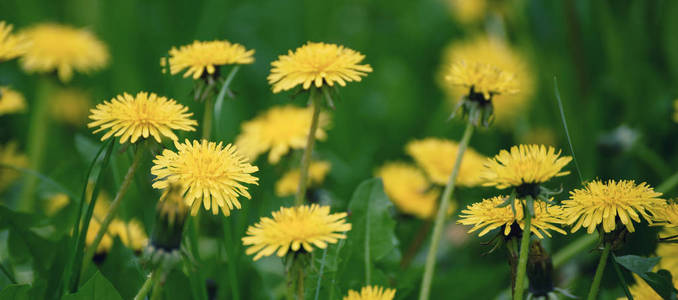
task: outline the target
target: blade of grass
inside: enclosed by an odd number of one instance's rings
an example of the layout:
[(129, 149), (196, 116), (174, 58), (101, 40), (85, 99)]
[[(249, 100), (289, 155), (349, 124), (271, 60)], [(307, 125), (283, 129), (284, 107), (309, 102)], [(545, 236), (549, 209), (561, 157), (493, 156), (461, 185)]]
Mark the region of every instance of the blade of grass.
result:
[(559, 109), (560, 115), (566, 135), (570, 149), (575, 164), (576, 170), (580, 180), (580, 182), (584, 182), (583, 178), (574, 150), (573, 145), (565, 117), (563, 106), (559, 90), (556, 76), (554, 76), (554, 86), (555, 94), (557, 101)]

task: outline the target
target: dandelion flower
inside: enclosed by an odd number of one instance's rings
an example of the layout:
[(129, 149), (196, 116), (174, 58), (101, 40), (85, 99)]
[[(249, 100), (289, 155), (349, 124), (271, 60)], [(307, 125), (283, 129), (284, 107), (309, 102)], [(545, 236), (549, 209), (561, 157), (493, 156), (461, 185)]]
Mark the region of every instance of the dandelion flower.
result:
[(395, 289), (386, 289), (382, 287), (378, 286), (367, 286), (362, 288), (359, 292), (353, 290), (349, 290), (348, 295), (343, 298), (343, 300), (390, 300), (394, 299), (396, 291)]
[[(662, 257), (658, 265), (658, 268), (668, 270), (672, 273), (674, 280), (678, 280), (678, 244), (674, 243), (658, 243), (656, 251), (657, 256)], [(678, 236), (678, 228), (666, 228), (660, 232), (660, 237), (665, 237)]]
[(69, 82), (75, 71), (86, 73), (104, 68), (109, 60), (109, 54), (106, 45), (93, 34), (87, 30), (56, 24), (39, 24), (22, 32), (27, 36), (31, 43), (21, 60), (21, 65), (24, 70), (30, 73), (36, 72), (43, 73), (56, 72), (61, 82)]
[[(417, 164), (423, 168), (429, 178), (436, 184), (445, 185), (448, 181), (454, 167), (459, 146), (456, 142), (444, 139), (434, 138), (426, 138), (421, 140), (416, 140), (409, 142), (406, 146), (406, 152), (415, 160)], [(480, 175), (484, 163), (487, 158), (468, 147), (462, 160), (456, 183), (457, 181), (457, 185), (470, 187), (478, 185), (482, 182)]]
[(482, 95), (484, 101), (490, 101), (494, 95), (509, 94), (513, 94), (517, 92), (517, 88), (515, 85), (514, 74), (504, 71), (493, 65), (479, 62), (463, 61), (464, 60), (453, 63), (446, 78), (451, 84), (461, 86), (469, 91), (471, 97), (476, 94)]
[[(24, 168), (28, 166), (28, 157), (25, 155), (18, 152), (18, 144), (15, 142), (10, 142), (5, 145), (0, 147), (0, 164), (6, 165), (19, 168)], [(22, 175), (16, 170), (12, 168), (0, 167), (0, 192), (4, 191), (7, 188), (16, 180)]]
[[(110, 224), (105, 235), (104, 235), (96, 249), (96, 253), (100, 254), (109, 252), (113, 245), (115, 237), (118, 237), (125, 246), (135, 251), (141, 251), (142, 249), (147, 243), (148, 238), (140, 222), (135, 220), (128, 223), (115, 218)], [(86, 245), (91, 245), (94, 241), (95, 238), (101, 227), (100, 221), (93, 218), (90, 222), (86, 238)]]
[(73, 88), (64, 88), (56, 91), (53, 96), (50, 102), (50, 111), (52, 118), (67, 124), (78, 127), (86, 123), (91, 103), (90, 97), (88, 93), (82, 90)]
[(247, 163), (244, 157), (239, 154), (237, 147), (229, 144), (224, 147), (221, 143), (209, 142), (205, 140), (190, 142), (187, 140), (183, 143), (174, 142), (177, 152), (165, 149), (161, 155), (156, 156), (151, 172), (156, 178), (152, 186), (157, 189), (165, 189), (169, 187), (171, 182), (183, 185), (183, 194), (187, 205), (191, 208), (191, 214), (196, 215), (202, 203), (207, 211), (211, 209), (213, 214), (218, 214), (220, 208), (225, 216), (230, 215), (230, 210), (235, 208), (240, 209), (241, 205), (237, 198), (241, 195), (248, 199), (252, 198), (244, 184), (257, 184), (258, 179), (250, 174), (259, 171), (257, 167)]
[[(248, 50), (242, 45), (224, 40), (220, 41), (195, 41), (191, 44), (182, 46), (178, 48), (173, 47), (169, 52), (169, 57), (170, 73), (173, 75), (186, 70), (183, 76), (185, 78), (190, 76), (194, 79), (200, 78), (206, 70), (209, 75), (214, 74), (219, 66), (233, 64), (250, 64), (254, 62), (253, 54), (255, 50)], [(166, 66), (164, 57), (161, 61), (161, 65)]]
[[(633, 276), (635, 280), (635, 284), (629, 287), (629, 290), (634, 299), (645, 300), (663, 300), (663, 298), (655, 292), (653, 288), (643, 279), (639, 276), (634, 273)], [(672, 271), (673, 283), (674, 286), (678, 286), (678, 279), (675, 275)], [(621, 298), (616, 298), (619, 300), (625, 300), (629, 298), (623, 297)]]
[[(242, 124), (242, 132), (236, 139), (235, 143), (250, 160), (255, 160), (257, 156), (269, 150), (268, 161), (274, 164), (278, 162), (280, 158), (292, 149), (305, 149), (312, 119), (312, 108), (304, 108), (287, 105), (274, 107), (253, 119)], [(325, 128), (329, 125), (329, 116), (325, 113), (321, 112), (319, 119), (319, 124), (316, 133), (316, 139), (320, 140), (324, 140), (326, 136)]]
[[(433, 217), (437, 210), (437, 201), (440, 193), (439, 189), (433, 188), (421, 170), (409, 164), (398, 162), (388, 163), (380, 168), (376, 173), (376, 176), (382, 178), (385, 193), (400, 211), (424, 219), (429, 219)], [(456, 208), (450, 207), (450, 213)]]
[(351, 229), (351, 224), (346, 223), (346, 213), (340, 213), (330, 214), (330, 207), (313, 204), (287, 208), (283, 207), (278, 211), (272, 213), (272, 218), (264, 217), (256, 224), (248, 227), (247, 236), (242, 238), (243, 244), (250, 247), (246, 250), (247, 256), (256, 253), (254, 259), (255, 261), (264, 256), (269, 256), (275, 253), (280, 257), (284, 256), (290, 251), (298, 251), (302, 249), (307, 252), (312, 252), (315, 247), (322, 249), (326, 248), (328, 243), (335, 243), (340, 239), (346, 239), (345, 232)]
[[(524, 228), (523, 211), (522, 201), (516, 199), (514, 203), (515, 215), (511, 205), (501, 207), (497, 207), (505, 202), (507, 196), (498, 196), (489, 199), (485, 199), (480, 202), (467, 206), (467, 208), (461, 211), (460, 220), (456, 221), (460, 224), (474, 226), (468, 231), (471, 233), (482, 229), (478, 236), (480, 237), (497, 228), (502, 228), (503, 235), (508, 236), (514, 228), (515, 223), (522, 229)], [(563, 212), (562, 208), (558, 206), (548, 204), (542, 201), (534, 201), (534, 215), (531, 220), (530, 231), (536, 236), (541, 239), (545, 236), (551, 237), (550, 230), (563, 234), (567, 233), (559, 227), (563, 222), (560, 216)]]
[[(277, 181), (275, 188), (275, 192), (278, 197), (284, 197), (294, 195), (297, 191), (300, 178), (300, 171), (298, 168), (287, 172)], [(309, 167), (308, 182), (311, 186), (319, 184), (323, 182), (325, 177), (329, 171), (331, 166), (327, 161), (312, 161)]]
[(450, 11), (456, 20), (463, 24), (469, 24), (477, 22), (481, 20), (485, 15), (487, 4), (486, 0), (447, 0)]
[(26, 107), (26, 103), (24, 98), (22, 94), (12, 89), (5, 87), (0, 87), (0, 115), (10, 114), (17, 113), (25, 111)]
[(632, 180), (610, 180), (606, 182), (595, 180), (586, 185), (583, 189), (577, 189), (570, 192), (570, 198), (562, 202), (564, 208), (563, 219), (567, 224), (574, 225), (571, 232), (575, 232), (582, 227), (587, 228), (588, 234), (593, 233), (601, 223), (605, 234), (616, 229), (618, 220), (624, 225), (629, 232), (634, 232), (634, 222), (640, 222), (640, 215), (649, 222), (653, 220), (650, 214), (655, 215), (662, 209), (666, 202), (659, 198), (662, 194), (655, 191), (645, 183), (637, 184)]
[(0, 21), (0, 61), (4, 61), (12, 59), (17, 57), (25, 53), (29, 44), (27, 40), (24, 35), (15, 35), (11, 33), (13, 28), (12, 24), (8, 24), (3, 21)]
[(653, 221), (658, 223), (660, 225), (671, 228), (678, 227), (678, 203), (670, 203), (659, 209), (654, 217)]
[(346, 82), (361, 81), (361, 77), (366, 76), (372, 69), (369, 64), (360, 65), (361, 61), (365, 58), (363, 54), (339, 45), (309, 42), (293, 52), (290, 50), (287, 55), (282, 55), (272, 63), (272, 70), (267, 79), (273, 88), (273, 93), (289, 90), (299, 85), (305, 90), (309, 90), (313, 84), (317, 89), (325, 85), (333, 87), (335, 83), (345, 87)]
[(100, 140), (104, 141), (112, 136), (120, 137), (120, 144), (129, 141), (134, 144), (140, 137), (147, 138), (152, 135), (157, 142), (161, 142), (161, 136), (167, 137), (175, 141), (179, 138), (171, 131), (175, 129), (189, 131), (194, 131), (197, 124), (195, 120), (188, 119), (194, 114), (188, 112), (188, 108), (178, 103), (174, 100), (159, 96), (154, 93), (140, 92), (135, 96), (125, 93), (111, 100), (98, 105), (92, 110), (89, 118), (94, 121), (88, 124), (88, 128), (100, 127), (93, 132), (108, 131)]
[(563, 176), (569, 174), (569, 171), (562, 171), (562, 168), (570, 162), (572, 158), (568, 156), (560, 157), (560, 151), (556, 152), (555, 148), (549, 146), (539, 145), (519, 145), (510, 147), (510, 151), (502, 150), (494, 157), (489, 159), (485, 165), (485, 169), (481, 175), (485, 181), (483, 186), (495, 186), (500, 189), (504, 189), (510, 187), (518, 187), (524, 184), (538, 184), (543, 183), (554, 177)]
[(45, 204), (45, 211), (46, 215), (51, 216), (55, 215), (58, 212), (63, 208), (69, 204), (70, 200), (67, 194), (62, 193), (58, 193), (53, 195), (48, 198)]

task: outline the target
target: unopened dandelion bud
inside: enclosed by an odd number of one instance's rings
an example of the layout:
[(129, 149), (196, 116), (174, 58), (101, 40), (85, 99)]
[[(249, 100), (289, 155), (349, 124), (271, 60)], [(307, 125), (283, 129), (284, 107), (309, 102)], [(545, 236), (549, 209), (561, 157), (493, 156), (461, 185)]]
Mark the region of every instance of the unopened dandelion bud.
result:
[(172, 183), (163, 193), (157, 205), (156, 212), (156, 221), (152, 236), (151, 243), (153, 247), (168, 251), (172, 251), (179, 248), (181, 243), (183, 227), (188, 213), (188, 207), (187, 207), (182, 193), (183, 188), (180, 184)]
[(533, 240), (530, 246), (527, 267), (527, 274), (529, 281), (529, 292), (535, 297), (543, 297), (554, 290), (553, 275), (553, 264), (550, 256), (542, 246), (540, 240)]

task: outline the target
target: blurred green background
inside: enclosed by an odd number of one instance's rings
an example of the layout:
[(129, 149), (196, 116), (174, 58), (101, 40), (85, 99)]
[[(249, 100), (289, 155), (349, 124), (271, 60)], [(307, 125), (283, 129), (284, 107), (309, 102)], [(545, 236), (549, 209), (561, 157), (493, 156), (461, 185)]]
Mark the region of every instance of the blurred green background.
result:
[[(190, 107), (197, 117), (202, 116), (202, 106), (192, 102), (192, 80), (162, 74), (159, 62), (171, 47), (187, 44), (195, 40), (227, 39), (255, 50), (255, 64), (242, 66), (231, 87), (237, 98), (226, 101), (215, 133), (218, 140), (231, 142), (240, 131), (239, 124), (272, 106), (289, 103), (304, 105), (307, 99), (291, 98), (290, 93), (272, 94), (266, 80), (272, 60), (310, 40), (337, 43), (362, 52), (375, 71), (362, 81), (341, 89), (328, 139), (318, 144), (318, 157), (329, 160), (333, 167), (324, 186), (337, 210), (345, 210), (347, 201), (359, 183), (373, 175), (375, 169), (386, 161), (407, 160), (403, 147), (411, 139), (432, 136), (459, 139), (464, 125), (458, 120), (447, 121), (451, 111), (435, 79), (444, 45), (501, 26), (512, 46), (523, 52), (534, 69), (537, 84), (532, 103), (519, 129), (500, 130), (493, 127), (475, 134), (470, 145), (487, 156), (521, 142), (521, 137), (535, 128), (551, 129), (558, 147), (570, 154), (554, 94), (554, 77), (557, 79), (577, 159), (584, 179), (633, 179), (657, 186), (674, 173), (678, 158), (674, 152), (678, 127), (672, 119), (678, 79), (678, 1), (590, 1), (488, 0), (490, 9), (485, 19), (471, 26), (456, 21), (446, 0), (311, 1), (307, 0), (274, 1), (254, 0), (247, 1), (71, 0), (56, 1), (0, 0), (0, 19), (13, 24), (18, 30), (40, 22), (55, 22), (88, 28), (108, 45), (112, 58), (109, 67), (90, 76), (77, 75), (70, 85), (86, 89), (97, 103), (124, 92), (150, 91), (171, 97)], [(504, 248), (486, 256), (480, 256), (490, 248), (480, 245), (481, 240), (469, 235), (469, 241), (445, 242), (433, 288), (432, 299), (492, 299), (508, 286), (509, 275)], [(76, 129), (55, 123), (49, 128), (47, 158), (42, 172), (78, 195), (86, 167), (99, 142), (86, 127)], [(22, 73), (16, 61), (0, 64), (0, 82), (24, 93), (29, 103), (28, 113), (0, 117), (0, 141), (17, 140), (23, 150), (26, 146), (30, 108), (36, 94), (37, 76)], [(284, 170), (258, 159), (260, 185), (252, 188), (253, 200), (244, 202), (244, 210), (233, 213), (242, 228), (283, 204), (293, 202), (273, 196), (273, 184)], [(243, 258), (239, 277), (248, 278), (240, 290), (245, 299), (271, 297), (265, 290), (277, 286), (279, 266), (275, 260), (253, 265), (250, 258)], [(123, 218), (139, 217), (148, 229), (153, 225), (153, 207), (159, 194), (148, 186), (150, 161), (140, 171), (124, 205)], [(577, 263), (563, 268), (558, 275), (562, 287), (583, 296), (593, 275), (597, 253), (582, 253)], [(653, 252), (653, 229), (641, 228), (622, 253), (647, 254)], [(396, 215), (400, 246), (403, 253), (422, 221)], [(118, 151), (105, 189), (112, 194), (129, 164), (130, 156)], [(493, 189), (481, 188), (459, 192), (456, 198), (464, 204), (498, 193)], [(610, 299), (622, 295), (610, 268), (604, 280), (602, 297)], [(418, 290), (418, 279), (392, 284), (403, 288), (397, 298), (414, 299)], [(569, 165), (572, 175), (552, 183), (554, 188), (562, 185), (566, 192), (579, 185), (574, 163)], [(1, 196), (9, 206), (14, 206), (20, 192), (20, 183)], [(204, 272), (218, 283), (226, 270), (217, 263)], [(567, 235), (545, 243), (556, 251), (575, 237)], [(418, 257), (408, 271), (415, 279), (421, 272), (423, 257)], [(206, 218), (205, 247), (211, 247), (210, 236), (220, 235), (209, 231), (211, 218)], [(38, 190), (43, 197), (53, 192), (54, 187), (43, 182)], [(67, 220), (54, 233), (65, 233)]]

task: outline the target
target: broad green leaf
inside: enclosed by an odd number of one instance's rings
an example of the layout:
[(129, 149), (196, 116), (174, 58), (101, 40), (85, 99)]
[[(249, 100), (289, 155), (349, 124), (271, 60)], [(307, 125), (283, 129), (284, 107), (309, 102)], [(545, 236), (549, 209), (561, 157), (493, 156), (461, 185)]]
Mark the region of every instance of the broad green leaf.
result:
[(130, 299), (134, 297), (143, 284), (145, 279), (142, 271), (139, 265), (138, 260), (132, 251), (124, 246), (118, 237), (116, 237), (113, 245), (108, 253), (104, 262), (100, 268), (100, 272), (109, 280), (125, 299)]
[(645, 280), (663, 299), (672, 300), (677, 298), (676, 294), (676, 290), (673, 285), (672, 276), (670, 272), (666, 270), (662, 269), (656, 272), (649, 272), (640, 276)]
[(652, 271), (653, 267), (659, 262), (660, 258), (658, 257), (644, 257), (633, 255), (625, 255), (627, 256), (614, 257), (615, 261), (630, 271), (642, 276), (644, 274)]
[(7, 286), (0, 291), (0, 300), (10, 299), (15, 300), (30, 300), (30, 286), (26, 284), (13, 284)]
[(97, 272), (94, 276), (87, 281), (76, 293), (67, 295), (62, 298), (65, 300), (89, 300), (93, 299), (102, 300), (121, 300), (123, 299), (118, 292), (113, 286), (101, 273)]

